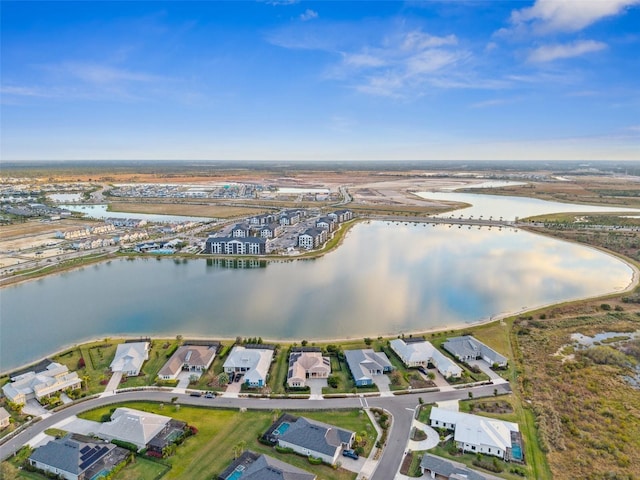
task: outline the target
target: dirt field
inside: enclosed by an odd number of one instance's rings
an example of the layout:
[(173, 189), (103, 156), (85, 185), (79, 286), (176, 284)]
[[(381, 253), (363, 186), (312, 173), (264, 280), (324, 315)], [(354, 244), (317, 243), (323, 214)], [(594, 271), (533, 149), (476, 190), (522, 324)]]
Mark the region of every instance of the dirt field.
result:
[(181, 203), (146, 203), (124, 202), (115, 202), (110, 204), (111, 211), (118, 212), (177, 215), (196, 216), (215, 218), (231, 218), (241, 216), (247, 217), (267, 212), (265, 209), (236, 206), (208, 205)]
[(69, 229), (75, 227), (83, 227), (96, 225), (90, 221), (73, 219), (65, 219), (53, 222), (45, 223), (36, 220), (31, 220), (24, 223), (18, 223), (0, 226), (0, 241), (42, 234), (49, 234), (53, 235), (56, 231)]

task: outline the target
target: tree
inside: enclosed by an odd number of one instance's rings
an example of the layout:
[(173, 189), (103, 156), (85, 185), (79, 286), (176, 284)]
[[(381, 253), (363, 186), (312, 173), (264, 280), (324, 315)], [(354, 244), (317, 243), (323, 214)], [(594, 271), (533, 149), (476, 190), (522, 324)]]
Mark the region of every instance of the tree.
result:
[(243, 440), (239, 442), (233, 447), (234, 459), (237, 459), (242, 453), (245, 449), (247, 444), (246, 441)]
[(366, 337), (365, 336), (364, 341), (367, 346), (370, 346), (372, 342), (372, 339), (370, 337)]
[(303, 340), (302, 339), (301, 344), (303, 347), (307, 346), (308, 342), (307, 340)]
[(339, 380), (337, 376), (332, 375), (327, 378), (327, 384), (333, 388), (337, 388), (339, 383)]
[(228, 383), (229, 381), (229, 377), (227, 373), (223, 371), (218, 375), (217, 380), (219, 385), (224, 385)]

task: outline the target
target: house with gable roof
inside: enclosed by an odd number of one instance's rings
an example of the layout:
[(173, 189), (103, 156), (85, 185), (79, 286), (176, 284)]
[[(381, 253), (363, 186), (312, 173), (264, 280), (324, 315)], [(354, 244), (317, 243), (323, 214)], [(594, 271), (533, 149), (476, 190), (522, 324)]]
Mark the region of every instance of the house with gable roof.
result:
[(357, 387), (366, 386), (374, 384), (374, 377), (391, 371), (393, 368), (388, 358), (384, 352), (376, 352), (371, 349), (363, 349), (359, 350), (345, 350), (344, 354), (348, 365)]
[(508, 362), (507, 358), (497, 352), (473, 337), (469, 335), (464, 336), (448, 338), (442, 347), (450, 353), (460, 361), (467, 363), (470, 361), (482, 359), (492, 366), (496, 365), (500, 367), (506, 367)]
[(462, 369), (429, 342), (422, 339), (412, 339), (411, 341), (403, 339), (395, 339), (390, 341), (390, 347), (400, 358), (407, 367), (427, 367), (429, 363), (433, 364), (444, 377), (460, 377), (462, 374)]
[(110, 365), (112, 372), (121, 372), (129, 376), (138, 376), (144, 362), (148, 359), (150, 344), (149, 342), (126, 342), (117, 346), (116, 352), (113, 360)]
[(522, 441), (518, 424), (495, 419), (446, 409), (438, 407), (432, 407), (430, 415), (430, 426), (437, 428), (443, 428), (454, 431), (454, 440), (459, 449), (466, 452), (486, 454), (491, 455), (507, 460), (522, 461)]
[(35, 399), (39, 401), (43, 398), (45, 398), (64, 390), (79, 388), (82, 382), (76, 372), (70, 372), (66, 366), (55, 362), (50, 362), (44, 369), (37, 371), (28, 371), (11, 378), (11, 382), (4, 385), (2, 389), (5, 396), (12, 402), (19, 404), (25, 404), (28, 400)]

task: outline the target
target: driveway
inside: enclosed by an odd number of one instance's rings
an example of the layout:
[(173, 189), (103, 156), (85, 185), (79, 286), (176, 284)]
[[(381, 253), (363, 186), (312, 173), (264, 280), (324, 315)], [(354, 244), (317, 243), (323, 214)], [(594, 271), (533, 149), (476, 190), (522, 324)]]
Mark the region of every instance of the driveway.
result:
[(355, 473), (359, 473), (362, 469), (366, 461), (366, 457), (359, 457), (357, 460), (347, 457), (341, 455), (338, 460), (341, 464), (341, 467), (347, 470)]
[(390, 379), (387, 375), (381, 374), (383, 375), (373, 375), (372, 378), (375, 384), (378, 388), (380, 392), (382, 397), (394, 396), (390, 390)]
[(483, 373), (487, 374), (494, 383), (498, 383), (507, 382), (501, 376), (491, 369), (491, 366), (484, 360), (475, 360), (468, 363), (472, 366), (477, 366)]
[(105, 389), (105, 392), (112, 392), (118, 388), (122, 377), (122, 372), (114, 372), (111, 377)]
[(316, 378), (312, 379), (307, 379), (307, 384), (310, 388), (310, 400), (323, 400), (322, 392), (322, 388), (327, 387), (327, 379), (319, 379)]
[(195, 373), (193, 372), (183, 371), (178, 374), (178, 383), (176, 387), (177, 388), (186, 389), (188, 386), (190, 382), (189, 381), (190, 377)]
[(36, 399), (31, 399), (26, 402), (22, 409), (22, 414), (30, 415), (36, 417), (48, 414), (48, 412)]

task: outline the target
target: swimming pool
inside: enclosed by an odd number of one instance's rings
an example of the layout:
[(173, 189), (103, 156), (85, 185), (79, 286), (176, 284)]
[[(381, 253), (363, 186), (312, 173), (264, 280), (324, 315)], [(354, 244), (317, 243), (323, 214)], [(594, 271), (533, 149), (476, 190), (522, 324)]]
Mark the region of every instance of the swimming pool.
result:
[(279, 436), (284, 434), (288, 429), (290, 426), (290, 424), (286, 422), (284, 422), (280, 424), (277, 429), (273, 431), (273, 435), (275, 436)]

